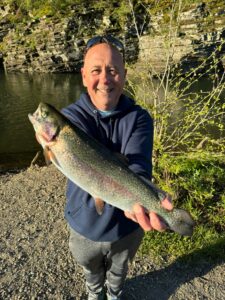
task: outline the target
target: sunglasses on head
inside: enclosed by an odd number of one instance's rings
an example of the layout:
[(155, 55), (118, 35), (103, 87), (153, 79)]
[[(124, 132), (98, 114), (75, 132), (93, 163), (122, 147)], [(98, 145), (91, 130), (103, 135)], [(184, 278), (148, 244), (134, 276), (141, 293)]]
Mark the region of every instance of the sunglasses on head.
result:
[(92, 38), (89, 40), (88, 41), (86, 45), (85, 54), (89, 49), (95, 45), (103, 43), (106, 43), (112, 45), (117, 48), (117, 50), (122, 54), (124, 61), (125, 59), (125, 50), (123, 44), (117, 39), (110, 35), (106, 35), (104, 36), (96, 36)]

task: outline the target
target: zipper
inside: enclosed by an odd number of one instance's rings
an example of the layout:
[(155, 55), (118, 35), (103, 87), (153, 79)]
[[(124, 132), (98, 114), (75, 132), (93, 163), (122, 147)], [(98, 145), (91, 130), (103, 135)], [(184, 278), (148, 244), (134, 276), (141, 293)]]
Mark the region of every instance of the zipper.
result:
[(99, 125), (100, 123), (99, 118), (99, 114), (97, 110), (93, 110), (93, 111), (95, 118), (98, 130), (100, 126)]
[(110, 144), (112, 144), (112, 140), (113, 130), (112, 131), (113, 124), (113, 120), (110, 116), (109, 127), (110, 130), (109, 134)]

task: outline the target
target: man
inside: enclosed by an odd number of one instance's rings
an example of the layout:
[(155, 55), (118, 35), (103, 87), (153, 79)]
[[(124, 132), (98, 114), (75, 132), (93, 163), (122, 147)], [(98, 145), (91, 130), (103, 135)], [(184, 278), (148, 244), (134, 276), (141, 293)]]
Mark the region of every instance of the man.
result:
[[(151, 161), (153, 137), (153, 122), (147, 111), (135, 104), (133, 100), (123, 95), (123, 91), (126, 75), (126, 70), (124, 64), (124, 48), (120, 41), (111, 36), (98, 36), (91, 39), (87, 44), (84, 59), (84, 64), (81, 70), (83, 83), (87, 89), (87, 93), (82, 94), (79, 100), (61, 111), (70, 121), (78, 126), (88, 134), (93, 137), (112, 150), (127, 157), (130, 169), (143, 178), (151, 179), (152, 166)], [(65, 211), (65, 215), (70, 227), (70, 249), (75, 259), (83, 268), (85, 276), (88, 295), (88, 300), (98, 300), (105, 299), (116, 300), (123, 299), (123, 285), (127, 274), (128, 264), (133, 258), (141, 242), (143, 235), (143, 230), (164, 230), (165, 226), (154, 212), (145, 213), (144, 207), (137, 203), (134, 207), (133, 212), (124, 212), (108, 204), (105, 205), (102, 215), (97, 214), (94, 201), (90, 195), (68, 180), (67, 193), (67, 203)], [(172, 204), (166, 198), (161, 205), (168, 209), (172, 209)], [(107, 290), (107, 297), (105, 293), (105, 283)]]

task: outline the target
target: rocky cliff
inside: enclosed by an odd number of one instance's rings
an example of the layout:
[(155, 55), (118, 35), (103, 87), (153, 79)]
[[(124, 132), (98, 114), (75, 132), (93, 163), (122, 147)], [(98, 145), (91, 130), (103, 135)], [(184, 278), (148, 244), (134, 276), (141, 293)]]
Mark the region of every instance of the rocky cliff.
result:
[(28, 18), (22, 22), (12, 23), (9, 18), (15, 13), (10, 6), (0, 6), (0, 63), (7, 71), (65, 72), (78, 72), (82, 63), (82, 54), (87, 40), (93, 35), (105, 33), (110, 33), (118, 37), (124, 42), (126, 50), (126, 57), (128, 64), (134, 63), (140, 66), (147, 66), (155, 73), (162, 73), (168, 63), (180, 64), (184, 70), (194, 67), (211, 58), (208, 62), (209, 65), (216, 54), (219, 67), (221, 71), (225, 65), (225, 3), (213, 9), (203, 3), (199, 5), (191, 5), (182, 10), (176, 18), (170, 20), (170, 11), (153, 13), (145, 8), (141, 10), (128, 13), (122, 25), (116, 18), (111, 16), (107, 9), (101, 8), (97, 9), (89, 8), (78, 9), (72, 6), (69, 14), (60, 18), (46, 16), (38, 18), (30, 14)]

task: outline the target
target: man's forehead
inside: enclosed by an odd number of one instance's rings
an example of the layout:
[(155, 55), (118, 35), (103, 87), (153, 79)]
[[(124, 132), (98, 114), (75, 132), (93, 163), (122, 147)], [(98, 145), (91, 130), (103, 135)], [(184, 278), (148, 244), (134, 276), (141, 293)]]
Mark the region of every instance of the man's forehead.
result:
[(103, 43), (95, 45), (88, 50), (84, 58), (84, 62), (86, 62), (95, 59), (95, 60), (99, 60), (99, 62), (107, 58), (114, 60), (122, 60), (123, 62), (123, 58), (121, 54), (118, 49), (117, 49), (112, 45), (106, 43)]
[(92, 62), (94, 63), (89, 63), (87, 67), (87, 68), (92, 69), (98, 68), (99, 69), (104, 68), (109, 69), (113, 68), (114, 69), (118, 69), (122, 68), (117, 64), (109, 63), (105, 64), (107, 63), (96, 62)]

